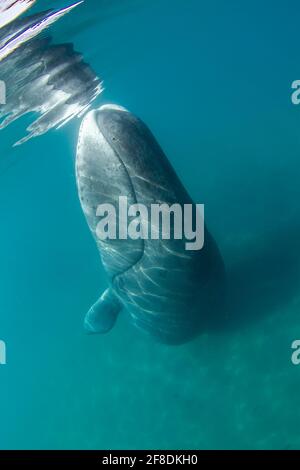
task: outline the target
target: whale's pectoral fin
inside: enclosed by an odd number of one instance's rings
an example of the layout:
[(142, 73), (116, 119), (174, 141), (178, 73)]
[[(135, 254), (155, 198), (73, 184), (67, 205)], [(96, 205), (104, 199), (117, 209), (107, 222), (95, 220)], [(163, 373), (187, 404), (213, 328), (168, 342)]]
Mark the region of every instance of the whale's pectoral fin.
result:
[(87, 333), (92, 334), (101, 334), (106, 333), (112, 329), (116, 321), (118, 314), (122, 310), (123, 306), (119, 301), (109, 287), (102, 295), (96, 303), (91, 307), (86, 316), (84, 322), (84, 326)]

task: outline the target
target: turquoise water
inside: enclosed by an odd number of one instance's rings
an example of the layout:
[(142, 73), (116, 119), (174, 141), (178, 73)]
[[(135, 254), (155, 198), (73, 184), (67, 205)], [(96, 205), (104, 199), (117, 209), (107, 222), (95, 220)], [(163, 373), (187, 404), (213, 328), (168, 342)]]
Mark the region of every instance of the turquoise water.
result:
[[(291, 104), (291, 83), (300, 77), (298, 3), (292, 0), (287, 5), (269, 1), (261, 2), (178, 0), (86, 0), (85, 5), (59, 22), (52, 30), (55, 42), (72, 41), (104, 81), (106, 90), (97, 103), (112, 102), (123, 105), (141, 117), (150, 126), (194, 200), (206, 205), (206, 220), (224, 255), (233, 300), (231, 316), (227, 326), (180, 347), (162, 346), (143, 336), (121, 317), (116, 326), (107, 336), (91, 337), (85, 335), (82, 326), (84, 314), (106, 286), (106, 277), (95, 246), (82, 215), (75, 186), (74, 159), (79, 121), (12, 150), (11, 144), (24, 134), (25, 119), (0, 134), (1, 163), (0, 210), (2, 221), (0, 239), (0, 339), (6, 340), (8, 364), (0, 368), (0, 448), (30, 449), (115, 449), (119, 448), (282, 449), (300, 448), (299, 419), (300, 368), (291, 363), (291, 342), (300, 337), (300, 162), (300, 108)], [(37, 10), (62, 3), (39, 0)]]

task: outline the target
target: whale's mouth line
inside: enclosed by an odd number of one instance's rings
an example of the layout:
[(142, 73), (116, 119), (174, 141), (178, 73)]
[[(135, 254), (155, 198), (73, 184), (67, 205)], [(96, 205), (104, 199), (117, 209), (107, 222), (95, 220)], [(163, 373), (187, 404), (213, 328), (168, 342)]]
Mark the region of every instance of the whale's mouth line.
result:
[[(101, 134), (106, 143), (109, 145), (117, 159), (118, 159), (124, 170), (128, 178), (132, 195), (135, 203), (139, 203), (134, 186), (132, 179), (124, 162), (122, 158), (111, 141), (106, 135), (100, 127), (97, 119), (98, 113), (96, 117), (97, 128)], [(138, 265), (141, 261), (144, 255), (145, 249), (145, 240), (141, 239), (140, 241), (142, 245), (141, 249), (141, 253), (138, 259), (129, 267), (123, 271), (116, 274), (112, 276), (111, 281), (112, 285), (119, 277), (125, 274), (134, 267)], [(114, 109), (119, 109), (127, 113), (127, 110), (116, 105)], [(104, 105), (102, 109), (106, 106)], [(111, 105), (110, 106), (111, 109)]]

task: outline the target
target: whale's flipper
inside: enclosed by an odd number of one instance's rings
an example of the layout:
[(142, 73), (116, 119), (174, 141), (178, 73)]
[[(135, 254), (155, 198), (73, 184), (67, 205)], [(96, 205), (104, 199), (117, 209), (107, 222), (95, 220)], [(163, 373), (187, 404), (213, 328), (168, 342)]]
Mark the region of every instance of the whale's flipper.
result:
[(110, 288), (109, 287), (102, 295), (96, 303), (91, 307), (86, 316), (84, 322), (84, 326), (87, 333), (92, 334), (101, 334), (106, 333), (112, 329), (116, 321), (118, 314), (122, 310), (123, 306), (119, 301)]

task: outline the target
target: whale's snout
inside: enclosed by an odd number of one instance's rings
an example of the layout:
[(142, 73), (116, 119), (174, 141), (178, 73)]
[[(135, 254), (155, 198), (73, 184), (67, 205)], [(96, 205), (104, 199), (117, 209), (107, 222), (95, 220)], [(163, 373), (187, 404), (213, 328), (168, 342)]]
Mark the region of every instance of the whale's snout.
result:
[[(119, 154), (121, 158), (130, 141), (135, 140), (137, 132), (136, 132), (139, 120), (124, 107), (113, 104), (106, 104), (95, 110), (91, 110), (84, 118), (81, 125), (79, 140), (79, 145), (84, 146), (90, 146), (89, 142), (92, 142), (93, 148), (99, 152), (103, 151), (105, 146), (105, 153), (110, 148), (111, 151), (115, 151)], [(96, 142), (98, 143), (96, 147)]]
[(139, 119), (125, 108), (114, 104), (107, 104), (100, 107), (95, 113), (94, 117), (98, 130), (103, 136), (109, 145), (115, 150), (116, 150), (121, 157), (128, 148), (128, 144), (134, 140), (135, 141), (138, 136)]

